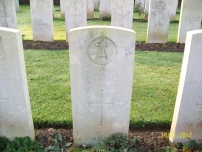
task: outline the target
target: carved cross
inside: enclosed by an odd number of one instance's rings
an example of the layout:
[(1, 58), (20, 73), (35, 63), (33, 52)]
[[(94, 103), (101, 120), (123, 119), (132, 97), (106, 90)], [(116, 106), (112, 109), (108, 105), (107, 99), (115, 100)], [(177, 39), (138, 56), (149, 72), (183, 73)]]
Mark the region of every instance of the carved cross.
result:
[(122, 7), (124, 6), (120, 7), (122, 8), (121, 14), (120, 14), (117, 16), (121, 17), (121, 26), (123, 26), (124, 18), (125, 17), (127, 17), (127, 14), (124, 14), (124, 10), (126, 10)]
[(42, 19), (41, 19), (39, 24), (38, 22), (38, 26), (40, 26), (41, 32), (41, 34), (43, 34), (43, 30), (45, 25), (47, 24), (43, 23)]

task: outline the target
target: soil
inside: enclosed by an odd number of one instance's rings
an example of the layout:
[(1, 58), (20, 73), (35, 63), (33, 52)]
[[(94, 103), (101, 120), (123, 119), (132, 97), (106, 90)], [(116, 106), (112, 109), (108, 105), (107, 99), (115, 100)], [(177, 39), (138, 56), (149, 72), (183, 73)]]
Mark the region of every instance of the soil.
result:
[[(153, 51), (170, 52), (183, 52), (184, 50), (184, 44), (176, 43), (165, 43), (161, 44), (157, 43), (153, 43), (151, 44), (143, 42), (136, 42), (136, 50), (145, 51)], [(39, 49), (56, 50), (65, 50), (69, 49), (69, 44), (67, 42), (63, 41), (52, 42), (48, 42), (34, 41), (36, 42), (30, 41), (24, 41), (23, 44), (24, 49)]]

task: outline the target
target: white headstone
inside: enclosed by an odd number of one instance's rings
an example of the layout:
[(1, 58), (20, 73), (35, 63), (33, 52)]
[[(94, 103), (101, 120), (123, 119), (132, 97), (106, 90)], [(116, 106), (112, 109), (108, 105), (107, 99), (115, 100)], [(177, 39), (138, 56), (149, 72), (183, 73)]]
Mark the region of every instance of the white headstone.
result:
[(33, 40), (36, 41), (50, 41), (50, 42), (54, 41), (53, 28), (53, 1), (51, 0), (32, 0), (30, 1), (31, 13), (32, 22)]
[(17, 22), (15, 9), (15, 5), (14, 0), (0, 0), (0, 27), (5, 27), (17, 29)]
[(99, 10), (99, 1), (101, 0), (94, 0), (94, 8), (95, 10)]
[(168, 35), (170, 20), (170, 16), (169, 11), (170, 5), (169, 7), (170, 1), (168, 0), (150, 0), (149, 17), (148, 21), (147, 36), (147, 43), (166, 43), (168, 40)]
[(100, 17), (101, 19), (106, 17), (111, 18), (111, 0), (100, 0), (100, 5), (99, 9)]
[(135, 5), (136, 7), (139, 6), (143, 11), (144, 9), (145, 0), (135, 0)]
[(71, 91), (73, 115), (73, 123), (74, 141), (76, 146), (81, 145), (94, 145), (100, 142), (104, 139), (115, 133), (121, 132), (127, 134), (129, 129), (130, 112), (132, 89), (134, 63), (135, 41), (136, 35), (134, 31), (118, 27), (102, 26), (96, 27), (86, 27), (74, 29), (69, 32), (70, 55)]
[(178, 37), (177, 42), (180, 43), (185, 43), (186, 35), (187, 32), (192, 30), (196, 30), (200, 29), (201, 22), (202, 16), (202, 0), (183, 0), (181, 6), (180, 20), (178, 32)]
[(149, 1), (151, 0), (145, 0), (144, 7), (144, 13), (148, 15), (149, 13)]
[(66, 13), (65, 15), (66, 31), (66, 40), (68, 43), (68, 31), (74, 28), (85, 26), (87, 25), (87, 0), (69, 0), (67, 3)]
[(19, 0), (15, 0), (15, 6), (16, 12), (19, 12), (20, 11)]
[(175, 20), (176, 13), (178, 5), (178, 0), (171, 0), (170, 7), (170, 18), (171, 20)]
[(35, 139), (31, 110), (27, 82), (25, 67), (24, 59), (24, 55), (22, 43), (22, 36), (20, 31), (15, 29), (6, 28), (0, 27), (0, 87), (0, 136), (4, 136), (12, 140), (16, 137), (23, 137), (28, 136), (32, 139)]
[(181, 73), (177, 96), (173, 118), (170, 134), (170, 139), (172, 143), (180, 142), (184, 143), (190, 140), (190, 139), (194, 140), (199, 143), (202, 143), (201, 139), (202, 135), (202, 67), (201, 69), (202, 63), (202, 30), (197, 30), (195, 31), (191, 31), (187, 33), (186, 44), (185, 48), (183, 61)]
[(133, 21), (133, 14), (134, 4), (134, 0), (115, 0), (117, 1), (112, 1), (111, 6), (111, 24), (112, 26), (116, 26), (125, 28), (132, 29)]
[(65, 5), (67, 0), (60, 0), (60, 4), (61, 16), (63, 18), (65, 18), (65, 10), (66, 6)]
[(87, 18), (90, 19), (94, 18), (94, 0), (87, 0)]

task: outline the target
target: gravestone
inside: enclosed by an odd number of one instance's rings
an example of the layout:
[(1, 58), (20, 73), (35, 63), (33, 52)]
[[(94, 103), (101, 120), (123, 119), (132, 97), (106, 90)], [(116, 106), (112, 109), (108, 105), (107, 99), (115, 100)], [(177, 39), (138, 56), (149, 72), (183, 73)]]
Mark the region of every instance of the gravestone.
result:
[(178, 35), (177, 42), (180, 43), (185, 43), (186, 35), (187, 32), (192, 30), (196, 30), (200, 29), (202, 16), (202, 0), (183, 0), (181, 5), (180, 22), (179, 21)]
[(147, 17), (149, 13), (149, 6), (150, 0), (145, 0), (144, 7), (144, 12), (146, 15)]
[(87, 0), (87, 19), (93, 19), (94, 17), (94, 0)]
[(178, 0), (171, 0), (170, 7), (170, 18), (171, 20), (175, 20), (176, 13), (178, 5)]
[(149, 15), (147, 33), (147, 43), (166, 43), (168, 40), (168, 35), (170, 20), (169, 5), (170, 1), (168, 0), (163, 0), (165, 1), (159, 0), (153, 0), (151, 1), (150, 2)]
[(50, 41), (50, 42), (54, 41), (53, 28), (53, 1), (51, 0), (32, 0), (30, 1), (31, 13), (32, 22), (33, 40), (36, 41)]
[(94, 8), (95, 10), (99, 10), (99, 0), (94, 0)]
[(99, 12), (100, 14), (100, 19), (105, 18), (111, 18), (111, 0), (100, 0)]
[(20, 11), (19, 0), (15, 0), (15, 8), (16, 12), (19, 12)]
[(144, 9), (145, 0), (135, 0), (135, 7), (139, 7), (141, 10), (145, 10)]
[(17, 29), (17, 22), (15, 9), (15, 5), (14, 0), (0, 0), (0, 27), (4, 27)]
[(112, 1), (111, 6), (111, 24), (112, 26), (116, 26), (125, 28), (132, 29), (133, 21), (133, 14), (134, 4), (134, 0), (115, 0), (117, 1)]
[(63, 18), (65, 18), (65, 7), (66, 9), (65, 4), (67, 0), (60, 0), (60, 4), (61, 16)]
[(22, 36), (20, 31), (15, 29), (0, 27), (0, 87), (0, 137), (6, 137), (12, 140), (16, 137), (22, 137), (29, 136), (33, 141), (35, 137), (30, 105), (26, 74), (24, 59), (24, 55), (22, 43)]
[(87, 24), (87, 0), (69, 0), (67, 3), (67, 8), (65, 14), (66, 12), (65, 16), (66, 30), (66, 40), (68, 43), (68, 31), (71, 29), (79, 27), (86, 26)]
[(83, 145), (95, 145), (111, 135), (120, 132), (127, 134), (129, 129), (130, 111), (132, 88), (134, 64), (135, 41), (136, 35), (134, 31), (118, 27), (102, 26), (95, 27), (85, 27), (74, 29), (69, 32), (70, 59), (71, 91), (73, 115), (73, 123), (74, 141), (76, 146)]
[(184, 143), (190, 140), (194, 140), (198, 143), (202, 143), (201, 139), (202, 135), (202, 79), (202, 67), (201, 69), (202, 61), (202, 30), (198, 30), (194, 31), (187, 32), (186, 44), (185, 48), (183, 61), (178, 91), (173, 118), (171, 128), (170, 134), (170, 138), (171, 142), (175, 143), (180, 142)]

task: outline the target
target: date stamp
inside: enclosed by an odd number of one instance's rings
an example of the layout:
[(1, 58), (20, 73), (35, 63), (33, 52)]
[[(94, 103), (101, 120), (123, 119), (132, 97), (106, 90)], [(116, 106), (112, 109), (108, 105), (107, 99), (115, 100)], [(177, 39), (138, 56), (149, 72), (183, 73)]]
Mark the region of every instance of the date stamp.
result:
[(179, 133), (173, 132), (162, 132), (161, 135), (162, 138), (170, 138), (168, 137), (177, 138), (187, 138), (191, 139), (193, 134), (191, 133), (193, 132), (177, 132)]

